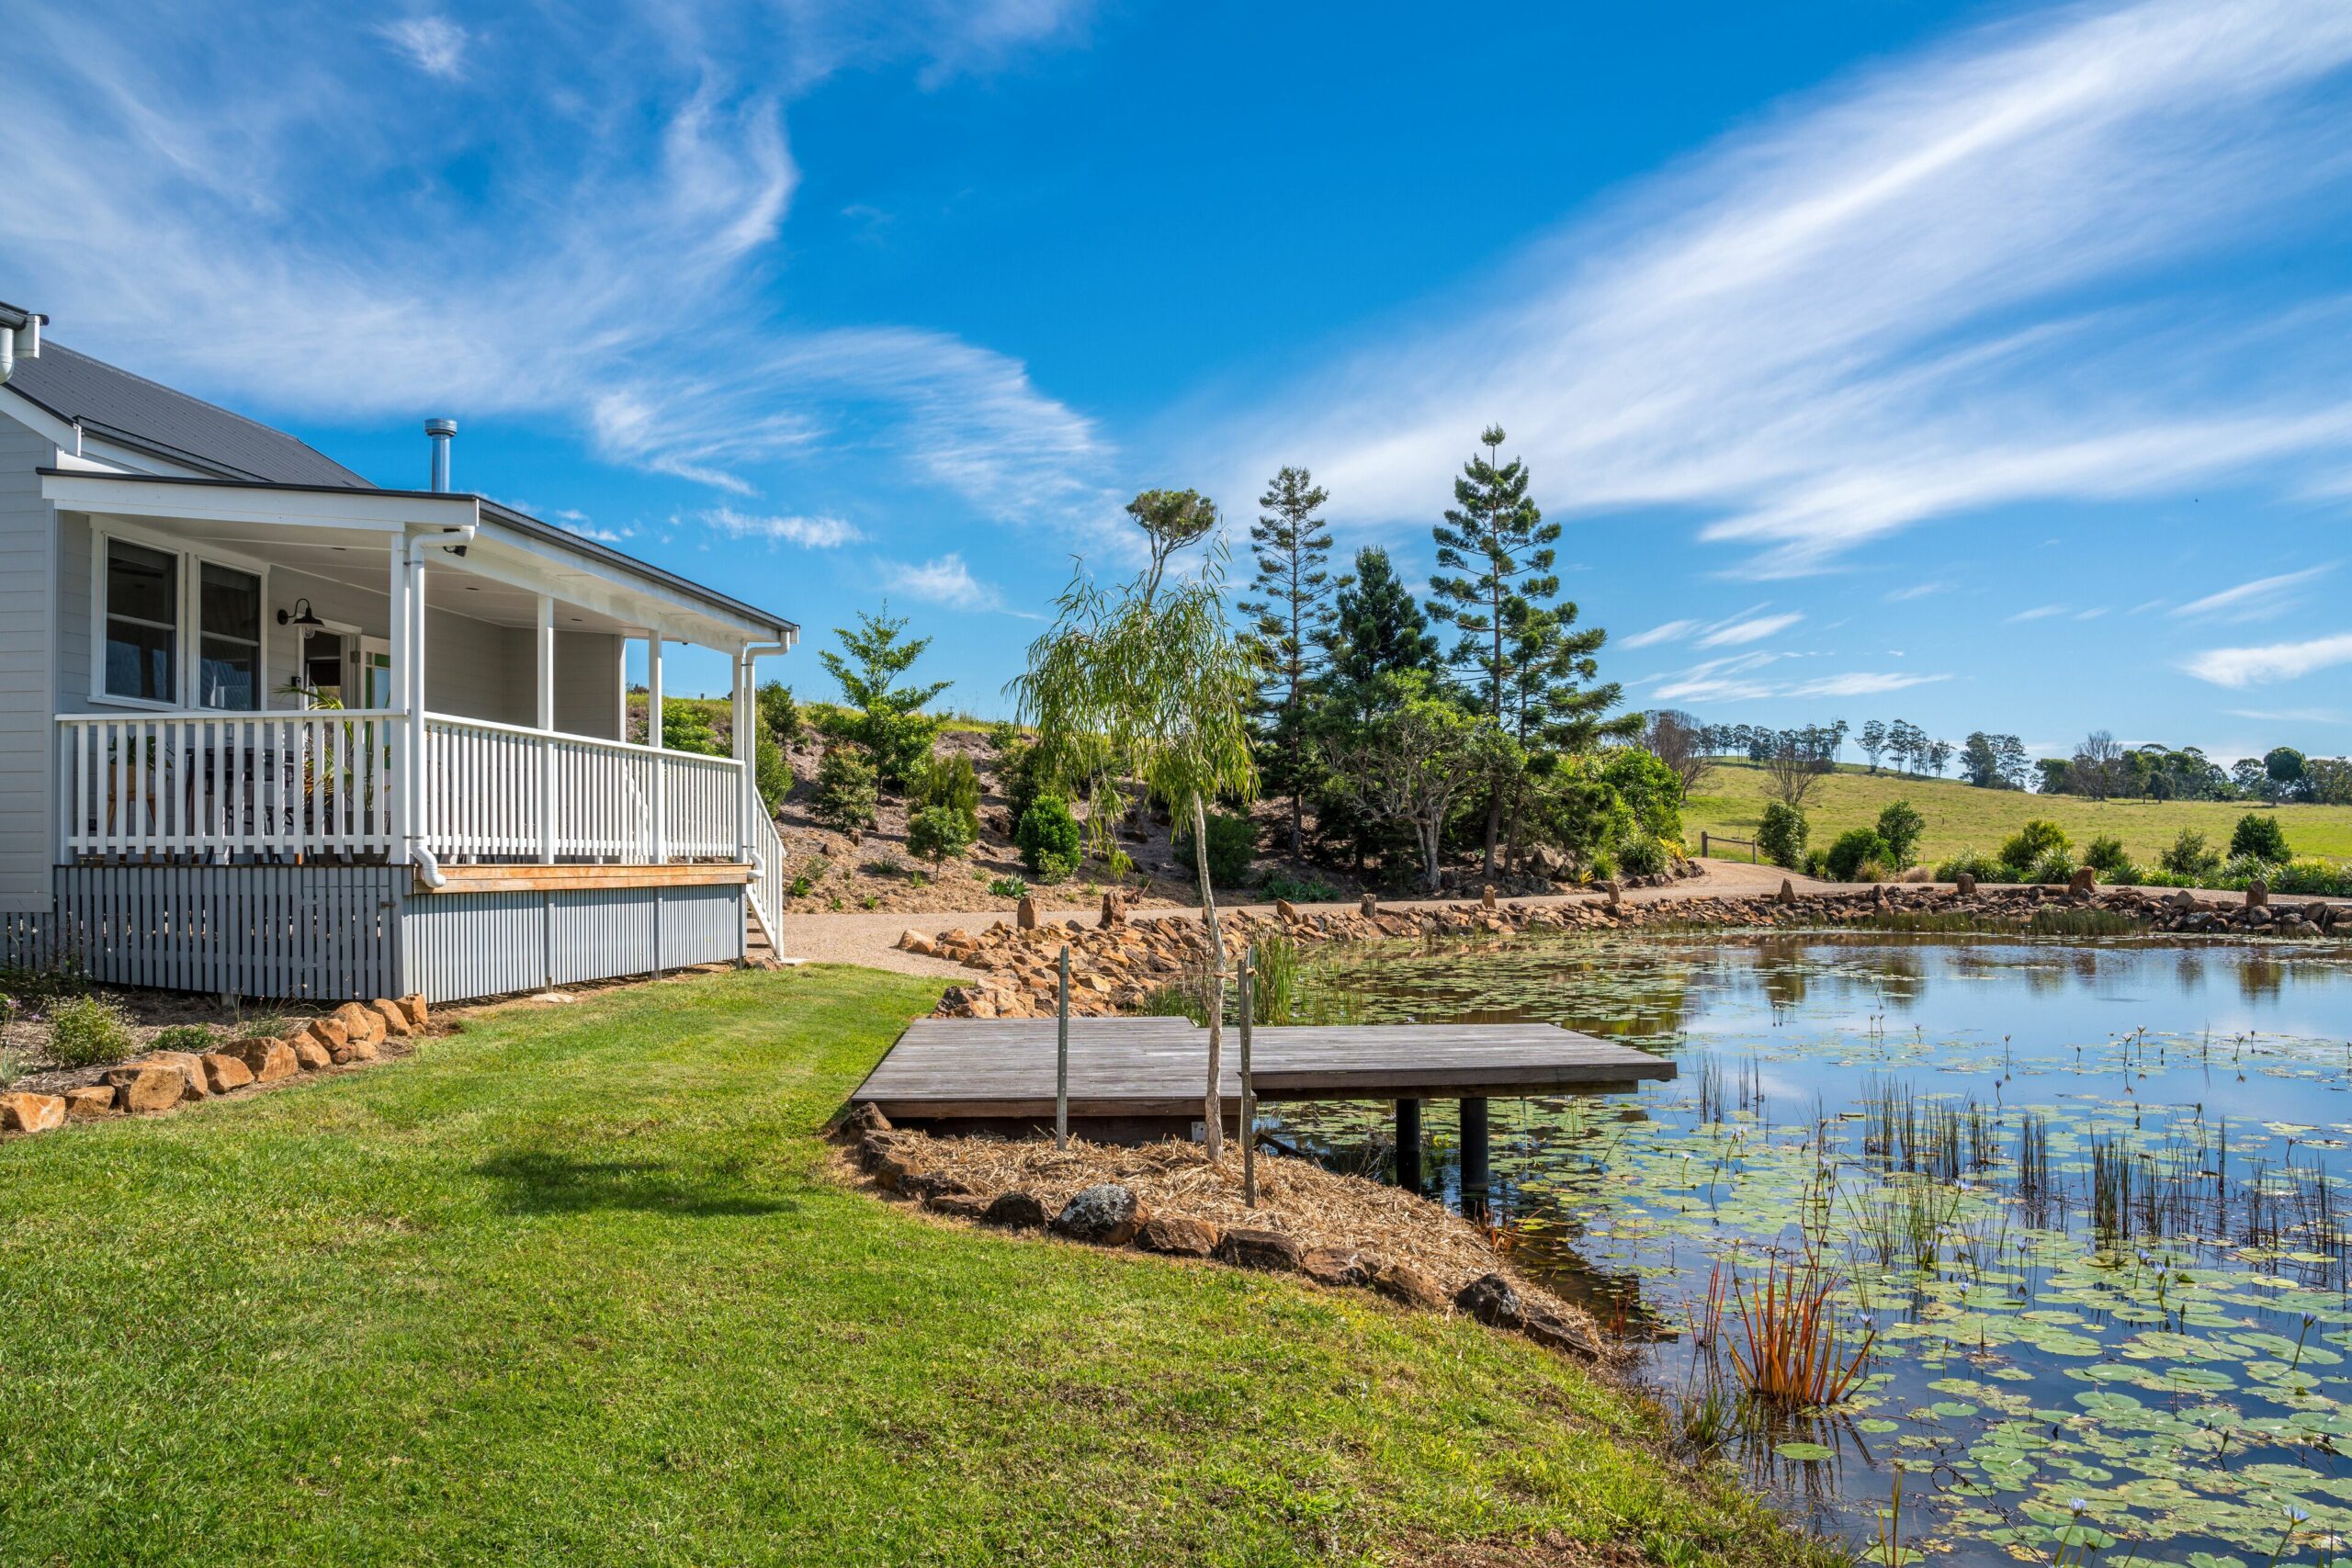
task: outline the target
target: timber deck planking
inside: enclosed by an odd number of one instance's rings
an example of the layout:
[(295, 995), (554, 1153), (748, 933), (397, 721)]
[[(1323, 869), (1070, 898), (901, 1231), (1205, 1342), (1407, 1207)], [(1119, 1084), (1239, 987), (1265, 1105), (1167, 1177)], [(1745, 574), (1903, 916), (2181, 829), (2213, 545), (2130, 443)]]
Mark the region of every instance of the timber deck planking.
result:
[[(1671, 1079), (1677, 1071), (1670, 1060), (1547, 1024), (1263, 1026), (1252, 1031), (1252, 1078), (1260, 1100), (1314, 1099), (1441, 1099), (1625, 1092), (1645, 1080)], [(1055, 1097), (1056, 1020), (918, 1020), (851, 1097), (895, 1119), (995, 1120), (1053, 1115)], [(1070, 1021), (1069, 1114), (1082, 1119), (1198, 1115), (1205, 1087), (1206, 1031), (1181, 1019), (1074, 1019)], [(1238, 1101), (1240, 1092), (1238, 1031), (1227, 1030), (1222, 1067), (1224, 1094)]]

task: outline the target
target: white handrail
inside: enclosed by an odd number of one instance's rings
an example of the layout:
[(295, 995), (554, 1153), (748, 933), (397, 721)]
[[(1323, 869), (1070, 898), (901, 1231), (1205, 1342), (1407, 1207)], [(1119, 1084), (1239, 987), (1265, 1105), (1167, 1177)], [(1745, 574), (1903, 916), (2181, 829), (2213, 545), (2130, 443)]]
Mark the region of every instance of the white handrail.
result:
[[(444, 861), (543, 860), (646, 864), (654, 855), (653, 799), (662, 800), (666, 860), (731, 860), (738, 852), (732, 812), (741, 765), (737, 761), (435, 713), (427, 716), (423, 753), (424, 803), (419, 841)], [(550, 820), (539, 782), (549, 766), (555, 785)]]
[(786, 852), (774, 820), (764, 803), (754, 798), (752, 812), (752, 862), (755, 871), (748, 888), (752, 913), (775, 953), (781, 959), (784, 952), (781, 927), (781, 910), (786, 884), (785, 874)]

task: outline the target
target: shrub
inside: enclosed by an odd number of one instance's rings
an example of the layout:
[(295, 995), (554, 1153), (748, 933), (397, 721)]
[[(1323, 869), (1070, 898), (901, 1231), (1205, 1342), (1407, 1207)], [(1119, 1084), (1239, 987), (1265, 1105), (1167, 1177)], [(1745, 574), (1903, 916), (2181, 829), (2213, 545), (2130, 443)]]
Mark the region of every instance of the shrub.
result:
[(861, 753), (849, 745), (835, 744), (828, 747), (820, 763), (812, 810), (818, 820), (853, 837), (873, 828), (876, 818), (878, 794), (875, 771)]
[(1757, 830), (1757, 847), (1772, 863), (1787, 869), (1797, 869), (1803, 864), (1810, 826), (1801, 810), (1783, 803), (1775, 802), (1766, 807)]
[(755, 786), (767, 813), (773, 818), (778, 811), (796, 781), (782, 747), (772, 736), (763, 733), (757, 739), (755, 750)]
[(2291, 856), (2281, 825), (2275, 814), (2250, 812), (2242, 817), (2233, 828), (2228, 852), (2232, 859), (2248, 858), (2274, 863), (2288, 863)]
[(1080, 831), (1068, 804), (1059, 795), (1040, 795), (1018, 819), (1015, 839), (1023, 865), (1035, 876), (1048, 882), (1060, 882), (1075, 870), (1080, 859)]
[(2103, 882), (2118, 886), (2133, 886), (2142, 880), (2142, 874), (2127, 854), (2119, 837), (2103, 835), (2094, 839), (2085, 850), (2082, 863), (2097, 872)]
[(1981, 882), (2000, 881), (2006, 869), (1997, 861), (1972, 849), (1968, 849), (1939, 864), (1934, 871), (1935, 880), (1947, 883), (1955, 882), (1964, 873)]
[(934, 805), (925, 807), (910, 818), (906, 835), (910, 852), (936, 863), (966, 852), (977, 836), (973, 819), (968, 814), (947, 806)]
[(1649, 876), (1661, 874), (1670, 869), (1674, 860), (1673, 852), (1660, 837), (1649, 833), (1635, 833), (1628, 837), (1620, 846), (1618, 858), (1621, 870), (1626, 875)]
[(59, 1066), (74, 1067), (114, 1064), (127, 1059), (137, 1048), (127, 1017), (117, 1004), (104, 998), (85, 996), (60, 1000), (51, 1010), (50, 1057)]
[(1826, 879), (1829, 874), (1825, 852), (1818, 850), (1807, 851), (1804, 855), (1801, 866), (1792, 869), (1798, 869), (1810, 877)]
[(664, 703), (662, 709), (662, 747), (667, 750), (715, 756), (726, 755), (726, 749), (717, 734), (707, 712), (700, 705), (683, 700)]
[(1654, 753), (1639, 747), (1621, 747), (1607, 751), (1599, 770), (1599, 777), (1614, 790), (1644, 833), (1679, 845), (1682, 832), (1680, 807), (1684, 794), (1679, 775)]
[(2079, 867), (2070, 849), (2063, 845), (2048, 851), (2033, 863), (2024, 879), (2036, 884), (2054, 884), (2070, 882)]
[(1886, 841), (1873, 829), (1857, 828), (1841, 834), (1824, 855), (1826, 867), (1836, 881), (1852, 881), (1860, 879), (1867, 864), (1892, 861), (1893, 852)]
[(1269, 899), (1282, 899), (1294, 903), (1338, 902), (1341, 896), (1337, 888), (1311, 877), (1297, 876), (1284, 871), (1278, 870), (1269, 874), (1261, 884), (1261, 892)]
[(996, 781), (998, 792), (1004, 796), (1012, 820), (1017, 824), (1040, 797), (1061, 792), (1037, 745), (1007, 726), (993, 739), (997, 749)]
[(1877, 819), (1876, 832), (1886, 847), (1893, 865), (1898, 870), (1906, 869), (1915, 863), (1917, 848), (1926, 827), (1925, 818), (1905, 799), (1896, 799), (1884, 807)]
[(2304, 857), (2276, 867), (2267, 883), (2274, 892), (2301, 896), (2341, 897), (2352, 895), (2352, 872), (2332, 863)]
[(1018, 877), (1000, 876), (988, 882), (988, 890), (993, 897), (1016, 900), (1027, 895), (1028, 888), (1025, 883)]
[(757, 692), (757, 705), (764, 730), (781, 745), (788, 745), (799, 738), (802, 728), (802, 717), (791, 689), (781, 682), (772, 681), (762, 685)]
[(2185, 828), (2178, 834), (2171, 846), (2159, 854), (2158, 866), (2166, 873), (2193, 882), (2211, 874), (2218, 869), (2222, 857), (2211, 848), (2204, 833)]
[(2010, 880), (2028, 880), (2021, 874), (2035, 867), (2054, 852), (2065, 852), (2071, 849), (2070, 839), (2057, 824), (2047, 819), (2035, 818), (2025, 823), (2019, 831), (2002, 844), (1998, 856), (2006, 871), (2013, 874)]
[[(1209, 812), (1205, 814), (1208, 835), (1206, 858), (1212, 886), (1239, 886), (1248, 879), (1256, 850), (1256, 829), (1253, 822), (1245, 817)], [(1175, 839), (1174, 849), (1179, 859), (1189, 870), (1198, 863), (1192, 833), (1188, 825)]]
[(943, 807), (956, 812), (976, 824), (981, 788), (971, 758), (959, 750), (932, 757), (922, 771), (917, 784), (916, 799), (924, 807)]
[[(151, 1043), (153, 1049), (176, 1051), (200, 1055), (215, 1049), (213, 1032), (203, 1025), (181, 1024), (168, 1027), (159, 1032)], [(273, 1031), (268, 1037), (274, 1037), (283, 1031)]]

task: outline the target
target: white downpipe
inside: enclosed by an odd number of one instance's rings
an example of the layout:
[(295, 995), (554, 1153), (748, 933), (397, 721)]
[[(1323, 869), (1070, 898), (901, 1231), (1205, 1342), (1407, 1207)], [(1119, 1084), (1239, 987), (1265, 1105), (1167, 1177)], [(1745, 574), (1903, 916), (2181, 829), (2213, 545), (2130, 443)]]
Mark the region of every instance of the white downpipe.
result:
[(428, 889), (438, 890), (446, 885), (446, 878), (431, 851), (420, 843), (413, 847), (415, 874)]
[(6, 384), (14, 375), (19, 352), (27, 358), (39, 358), (40, 355), (40, 329), (43, 318), (36, 313), (27, 312), (23, 325), (17, 327), (0, 327), (0, 384)]

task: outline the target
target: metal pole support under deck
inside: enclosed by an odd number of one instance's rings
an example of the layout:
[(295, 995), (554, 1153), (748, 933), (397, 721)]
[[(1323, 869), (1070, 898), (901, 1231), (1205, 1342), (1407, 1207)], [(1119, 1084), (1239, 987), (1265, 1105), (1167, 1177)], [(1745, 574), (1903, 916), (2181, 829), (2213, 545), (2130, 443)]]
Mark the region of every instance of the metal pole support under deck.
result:
[(1463, 1210), (1466, 1213), (1484, 1213), (1490, 1181), (1488, 1100), (1483, 1097), (1463, 1099), (1460, 1107), (1461, 1144), (1460, 1180)]

